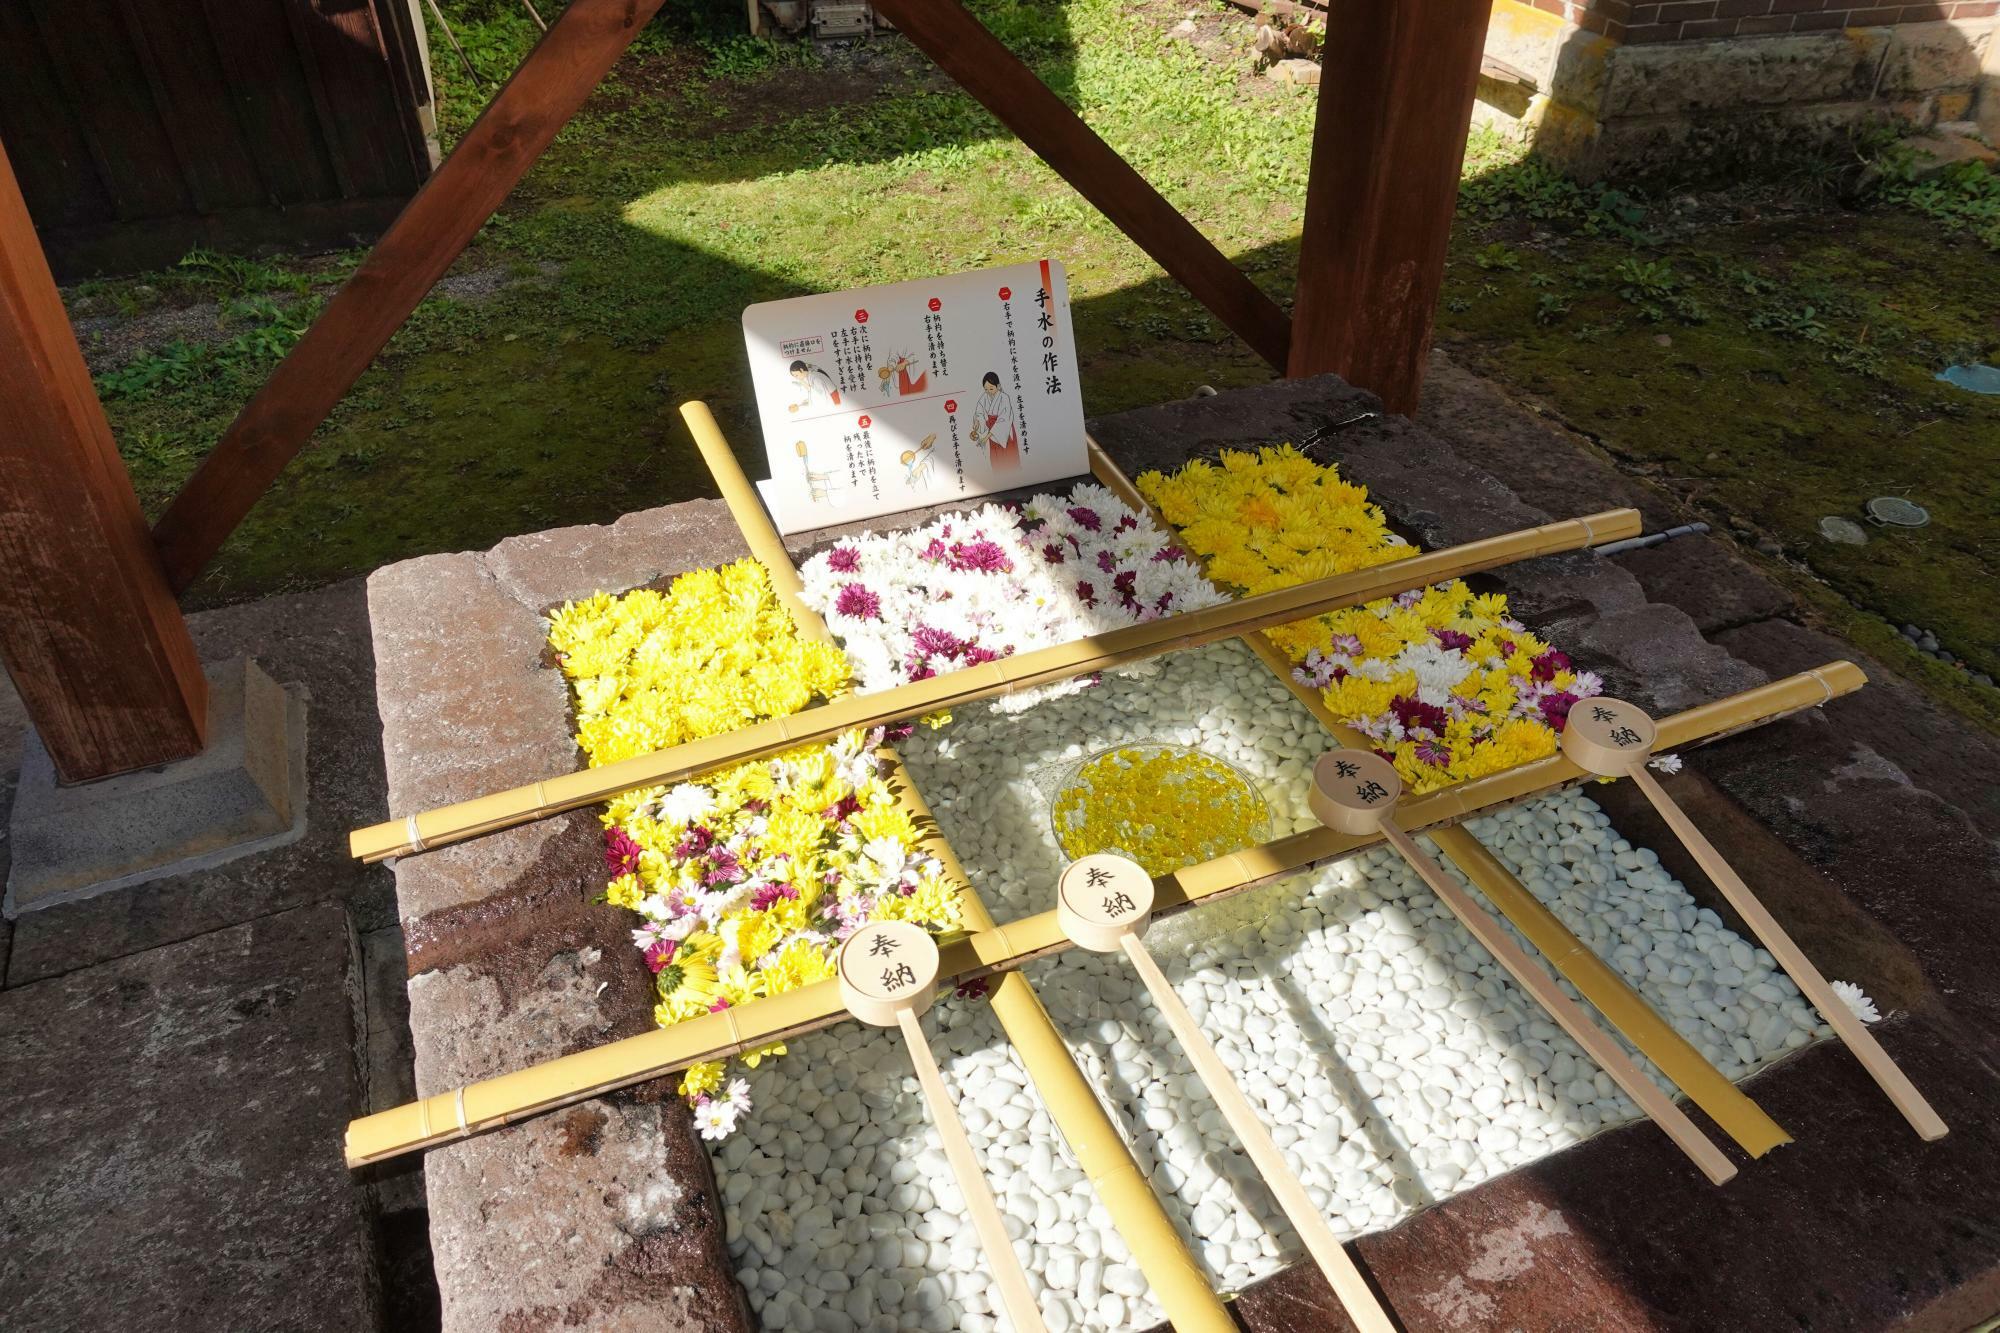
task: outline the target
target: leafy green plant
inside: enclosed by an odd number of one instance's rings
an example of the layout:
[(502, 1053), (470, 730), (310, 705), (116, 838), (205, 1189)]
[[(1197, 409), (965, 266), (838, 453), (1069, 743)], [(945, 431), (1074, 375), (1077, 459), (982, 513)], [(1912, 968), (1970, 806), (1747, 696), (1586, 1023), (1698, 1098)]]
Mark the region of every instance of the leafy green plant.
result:
[(1487, 271), (1515, 271), (1521, 267), (1521, 261), (1518, 255), (1503, 244), (1496, 242), (1485, 246), (1475, 257), (1474, 262), (1481, 269)]
[(1981, 162), (1968, 160), (1956, 163), (1926, 181), (1887, 179), (1877, 190), (1882, 202), (1922, 214), (1952, 231), (1969, 233), (1989, 249), (2000, 250), (2000, 175)]
[(1819, 310), (1811, 304), (1793, 305), (1766, 305), (1753, 313), (1748, 322), (1752, 331), (1773, 333), (1789, 339), (1817, 342), (1825, 341), (1829, 334), (1829, 328), (1821, 319)]
[(723, 79), (747, 82), (779, 68), (814, 68), (820, 63), (816, 49), (810, 43), (783, 39), (769, 35), (751, 36), (745, 32), (726, 36), (706, 38), (700, 43), (709, 57), (700, 77), (708, 80)]
[(1572, 309), (1571, 303), (1556, 293), (1544, 293), (1538, 299), (1534, 314), (1536, 324), (1548, 325), (1560, 322)]
[(142, 352), (122, 366), (96, 376), (99, 394), (108, 400), (133, 399), (186, 388), (199, 382), (262, 370), (288, 353), (310, 325), (316, 303), (296, 299), (284, 304), (267, 295), (229, 297), (222, 304), (223, 324), (240, 330), (223, 341), (208, 343), (178, 339), (159, 349)]
[(1700, 323), (1706, 318), (1706, 310), (1688, 288), (1685, 280), (1667, 260), (1647, 260), (1631, 255), (1621, 260), (1614, 270), (1613, 278), (1620, 283), (1619, 296), (1628, 303), (1637, 306), (1648, 322), (1663, 322), (1670, 314), (1687, 323)]
[(1600, 183), (1585, 185), (1572, 179), (1555, 166), (1486, 128), (1476, 130), (1468, 141), (1467, 172), (1459, 191), (1459, 212), (1467, 217), (1487, 222), (1510, 218), (1574, 228), (1589, 235), (1621, 238), (1649, 245), (1653, 239), (1643, 228), (1649, 210), (1643, 198)]

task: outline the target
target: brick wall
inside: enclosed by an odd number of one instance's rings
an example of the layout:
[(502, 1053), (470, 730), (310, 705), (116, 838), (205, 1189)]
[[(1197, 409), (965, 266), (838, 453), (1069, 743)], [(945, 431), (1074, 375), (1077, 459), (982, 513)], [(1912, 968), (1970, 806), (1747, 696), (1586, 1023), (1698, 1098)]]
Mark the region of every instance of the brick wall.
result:
[(1829, 30), (1842, 28), (1994, 17), (2000, 10), (2000, 0), (1943, 0), (1937, 3), (1876, 5), (1857, 4), (1855, 0), (1526, 0), (1536, 8), (1616, 41), (1635, 44)]

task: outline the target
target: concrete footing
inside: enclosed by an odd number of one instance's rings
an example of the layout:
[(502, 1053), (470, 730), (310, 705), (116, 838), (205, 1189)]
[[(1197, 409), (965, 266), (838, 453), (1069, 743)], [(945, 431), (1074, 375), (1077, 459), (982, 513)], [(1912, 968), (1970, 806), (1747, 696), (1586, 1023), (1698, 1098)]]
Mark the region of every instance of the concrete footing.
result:
[(183, 761), (79, 786), (59, 786), (51, 760), (31, 730), (27, 736), (10, 829), (12, 860), (4, 901), (6, 917), (209, 866), (295, 841), (304, 834), (306, 813), (305, 688), (279, 686), (251, 659), (238, 658), (209, 666), (209, 744), (202, 754)]

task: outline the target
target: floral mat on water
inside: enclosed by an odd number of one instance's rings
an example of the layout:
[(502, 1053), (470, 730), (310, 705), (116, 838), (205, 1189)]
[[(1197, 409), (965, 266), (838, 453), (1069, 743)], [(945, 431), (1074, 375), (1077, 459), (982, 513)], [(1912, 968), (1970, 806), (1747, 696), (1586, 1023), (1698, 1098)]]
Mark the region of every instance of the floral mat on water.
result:
[[(607, 900), (643, 918), (633, 937), (657, 980), (656, 1021), (662, 1026), (829, 978), (837, 944), (867, 919), (908, 919), (936, 932), (959, 925), (957, 893), (886, 783), (872, 738), (854, 731), (833, 742), (731, 767), (696, 782), (629, 792), (606, 809)], [(799, 711), (844, 689), (849, 671), (839, 650), (802, 638), (754, 560), (679, 576), (664, 592), (644, 589), (565, 605), (552, 615), (549, 638), (574, 692), (578, 741), (593, 767)], [(715, 1062), (694, 1065), (681, 1080), (704, 1136), (716, 1140), (731, 1132), (748, 1106), (748, 1085)], [(785, 1048), (775, 1043), (744, 1055), (748, 1066)]]
[[(1317, 689), (1332, 713), (1370, 738), (1415, 792), (1424, 792), (1550, 756), (1573, 704), (1602, 692), (1602, 682), (1509, 616), (1504, 594), (1477, 594), (1456, 580), (1271, 629), (1266, 634), (1294, 663), (1294, 678)], [(1179, 532), (1177, 540), (1206, 561), (1209, 576), (1247, 596), (1413, 556), (1417, 549), (1392, 532), (1365, 490), (1288, 446), (1222, 454), (1220, 465), (1193, 461), (1171, 475), (1148, 471), (1136, 479), (1141, 492)]]
[[(989, 504), (971, 512), (947, 514), (913, 530), (859, 535), (815, 556), (801, 570), (807, 600), (842, 640), (864, 693), (1226, 601), (1149, 517), (1130, 510), (1103, 486), (1083, 482), (1066, 496), (1041, 494), (1020, 505)], [(1088, 687), (1092, 677), (1006, 695), (993, 706), (1012, 712)]]

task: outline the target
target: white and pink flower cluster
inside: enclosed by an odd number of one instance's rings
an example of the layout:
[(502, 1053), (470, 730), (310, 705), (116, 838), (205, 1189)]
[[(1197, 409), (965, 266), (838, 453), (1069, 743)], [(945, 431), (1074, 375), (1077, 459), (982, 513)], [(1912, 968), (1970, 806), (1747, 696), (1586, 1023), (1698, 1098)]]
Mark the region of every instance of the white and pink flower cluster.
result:
[[(1021, 505), (988, 504), (970, 512), (947, 514), (917, 529), (849, 538), (808, 560), (802, 571), (806, 597), (844, 643), (859, 691), (872, 691), (1226, 600), (1202, 577), (1193, 561), (1145, 515), (1131, 510), (1104, 487), (1086, 481), (1065, 496), (1037, 495)], [(1091, 681), (1081, 679), (1009, 696), (995, 706), (1011, 710), (1086, 687)]]

